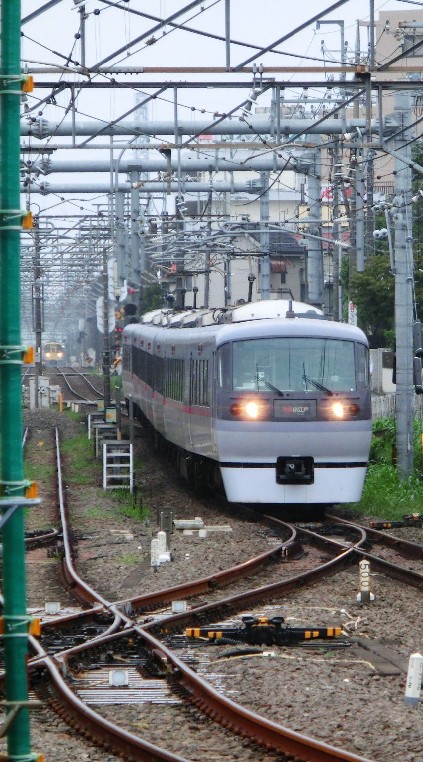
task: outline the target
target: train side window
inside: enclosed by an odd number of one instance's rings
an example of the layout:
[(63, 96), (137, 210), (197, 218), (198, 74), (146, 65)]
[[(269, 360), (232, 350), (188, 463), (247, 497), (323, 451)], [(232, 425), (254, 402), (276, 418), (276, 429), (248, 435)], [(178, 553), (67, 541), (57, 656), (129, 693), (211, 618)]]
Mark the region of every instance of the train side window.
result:
[(164, 386), (164, 395), (165, 397), (183, 402), (184, 380), (184, 362), (182, 359), (170, 358), (166, 359)]
[(164, 366), (165, 362), (164, 358), (158, 356), (154, 356), (154, 388), (159, 394), (163, 395), (164, 391)]
[(126, 343), (125, 342), (123, 346), (122, 359), (122, 366), (124, 370), (129, 371), (131, 370), (131, 350), (132, 348), (130, 344)]
[(194, 406), (209, 406), (208, 397), (208, 360), (202, 359), (195, 359), (191, 358), (190, 365), (190, 403)]

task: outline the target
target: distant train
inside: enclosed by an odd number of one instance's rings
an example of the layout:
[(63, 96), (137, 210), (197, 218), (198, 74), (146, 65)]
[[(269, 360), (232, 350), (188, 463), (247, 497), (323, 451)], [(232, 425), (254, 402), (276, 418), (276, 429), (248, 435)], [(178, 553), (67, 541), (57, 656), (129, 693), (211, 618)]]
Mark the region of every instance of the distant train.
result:
[(223, 484), (229, 502), (324, 505), (358, 501), (361, 496), (368, 460), (371, 436), (371, 399), (369, 379), (368, 342), (363, 332), (356, 327), (326, 320), (322, 312), (302, 303), (280, 300), (245, 304), (231, 310), (173, 312), (161, 310), (143, 316), (141, 324), (128, 325), (123, 331), (123, 389), (126, 400), (132, 399), (136, 414), (147, 419), (153, 425), (158, 440), (170, 448), (180, 473), (197, 486)]
[(59, 342), (55, 341), (51, 341), (46, 343), (43, 348), (43, 361), (46, 366), (51, 366), (64, 365), (65, 363), (66, 352), (63, 344)]

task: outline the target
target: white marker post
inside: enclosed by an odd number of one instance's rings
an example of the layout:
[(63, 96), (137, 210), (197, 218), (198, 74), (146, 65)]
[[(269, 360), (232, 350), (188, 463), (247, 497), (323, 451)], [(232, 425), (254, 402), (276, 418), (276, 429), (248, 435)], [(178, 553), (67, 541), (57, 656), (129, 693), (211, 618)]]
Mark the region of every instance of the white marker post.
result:
[(155, 568), (154, 569), (156, 572), (159, 564), (159, 543), (157, 538), (153, 538), (151, 541), (151, 566)]
[(167, 536), (165, 531), (162, 530), (157, 533), (157, 538), (159, 551), (159, 555), (166, 553), (168, 549), (167, 546)]
[(157, 533), (158, 553), (158, 563), (159, 565), (166, 562), (170, 562), (171, 558), (170, 553), (167, 548), (168, 548), (167, 534), (165, 530), (161, 530)]
[(415, 653), (410, 656), (406, 684), (406, 688), (404, 702), (407, 705), (417, 707), (420, 701), (420, 695), (423, 672), (423, 656), (419, 653)]
[(375, 596), (370, 592), (370, 562), (366, 559), (362, 559), (359, 563), (359, 579), (360, 591), (357, 595), (357, 601), (361, 603), (368, 603), (374, 600)]

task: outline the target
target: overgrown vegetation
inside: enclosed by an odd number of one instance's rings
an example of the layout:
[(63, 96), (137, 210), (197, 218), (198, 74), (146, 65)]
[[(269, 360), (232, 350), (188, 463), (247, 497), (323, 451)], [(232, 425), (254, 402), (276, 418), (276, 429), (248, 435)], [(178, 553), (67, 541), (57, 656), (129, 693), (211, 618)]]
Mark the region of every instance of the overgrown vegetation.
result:
[(52, 465), (39, 463), (33, 464), (25, 462), (24, 466), (26, 479), (32, 482), (41, 481), (46, 481), (54, 476), (55, 471), (55, 467)]
[(85, 433), (62, 442), (61, 447), (62, 452), (69, 458), (69, 470), (71, 474), (71, 479), (74, 483), (79, 485), (92, 483), (93, 470), (97, 465), (93, 455), (93, 442), (88, 439)]
[[(94, 456), (94, 447), (93, 440), (88, 440), (86, 433), (84, 433), (64, 441), (61, 446), (62, 451), (66, 456), (68, 462), (66, 467), (69, 482), (78, 485), (93, 485), (93, 478), (97, 477), (97, 482), (101, 484), (102, 466), (101, 459)], [(140, 493), (135, 491), (133, 495), (127, 488), (121, 489), (109, 490), (106, 496), (114, 502), (116, 514), (142, 521), (148, 516), (148, 507), (142, 503), (142, 497)], [(105, 518), (109, 513), (100, 506), (89, 506), (86, 514), (92, 518)], [(98, 496), (99, 502), (105, 494), (102, 489), (98, 489)], [(140, 470), (142, 465), (135, 463), (135, 469)]]
[(421, 426), (419, 421), (415, 421), (414, 428), (414, 473), (406, 480), (399, 479), (395, 462), (395, 442), (396, 428), (394, 419), (385, 419), (374, 422), (369, 466), (366, 478), (361, 501), (354, 506), (355, 510), (365, 514), (386, 519), (401, 520), (404, 515), (409, 515), (413, 513), (423, 513), (423, 476), (421, 442)]

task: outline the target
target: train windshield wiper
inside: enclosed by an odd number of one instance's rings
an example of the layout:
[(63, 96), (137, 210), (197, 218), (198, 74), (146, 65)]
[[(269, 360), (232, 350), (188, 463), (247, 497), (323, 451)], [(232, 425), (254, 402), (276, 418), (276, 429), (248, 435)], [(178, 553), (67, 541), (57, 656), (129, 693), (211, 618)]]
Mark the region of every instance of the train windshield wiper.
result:
[(332, 397), (333, 393), (329, 388), (328, 388), (316, 381), (310, 377), (307, 376), (304, 371), (303, 376), (303, 380), (307, 383), (305, 384), (310, 383), (314, 386), (321, 391), (325, 392)]
[(275, 392), (280, 396), (283, 397), (284, 395), (284, 393), (279, 389), (272, 384), (267, 380), (265, 378), (261, 378), (260, 381), (266, 385), (269, 389)]

